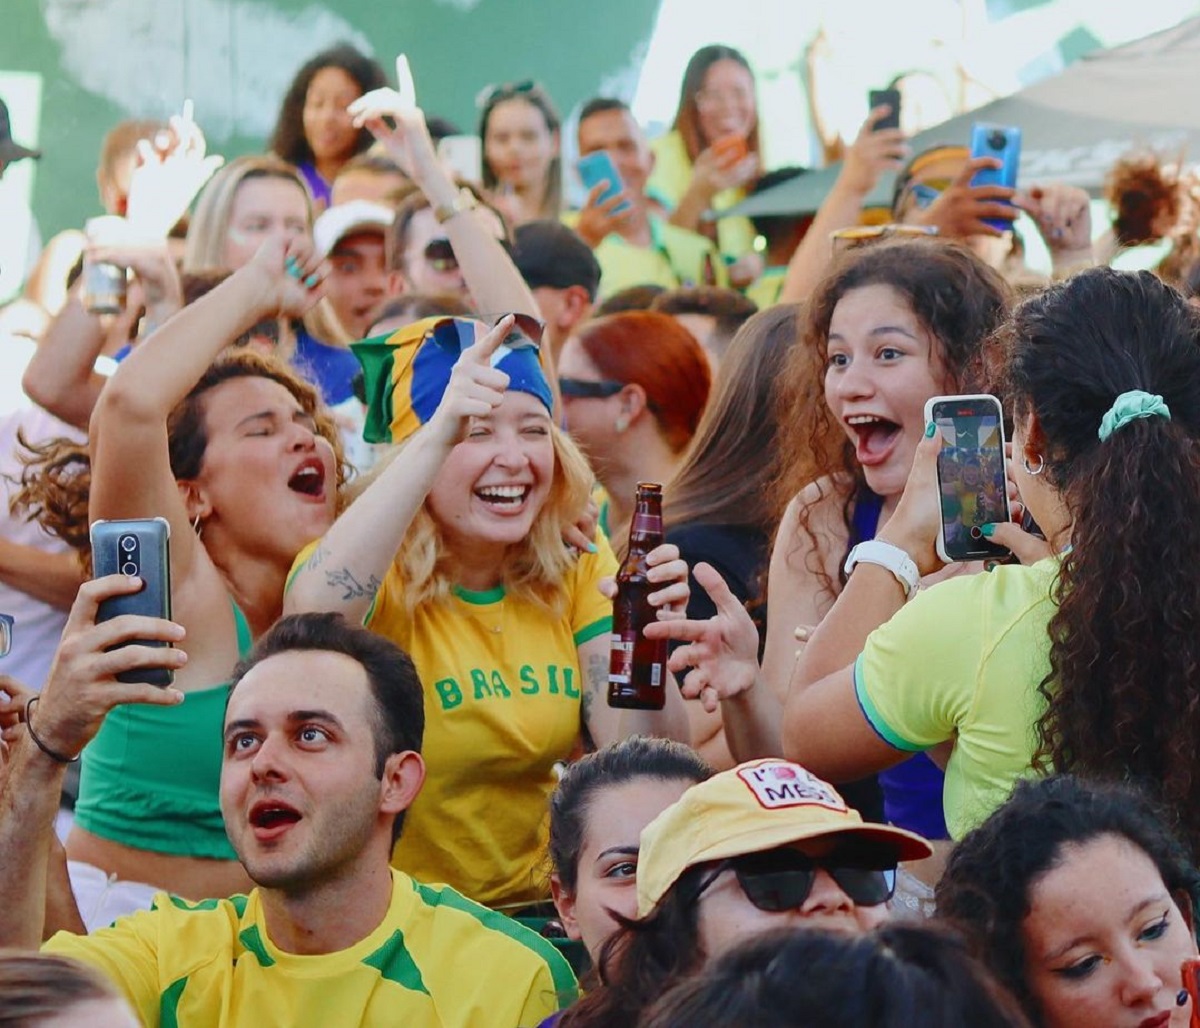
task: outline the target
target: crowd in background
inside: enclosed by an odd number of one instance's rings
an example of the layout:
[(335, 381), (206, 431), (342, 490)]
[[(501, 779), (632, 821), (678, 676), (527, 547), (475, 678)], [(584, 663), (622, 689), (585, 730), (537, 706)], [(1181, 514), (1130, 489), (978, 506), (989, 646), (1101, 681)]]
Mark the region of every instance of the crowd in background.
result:
[[(1200, 446), (1200, 201), (1189, 171), (1131, 143), (1105, 183), (1112, 226), (1093, 225), (1091, 196), (1059, 181), (993, 183), (1000, 162), (953, 139), (915, 154), (886, 104), (870, 110), (818, 209), (748, 219), (732, 209), (806, 170), (765, 168), (753, 70), (734, 48), (707, 45), (688, 61), (671, 130), (650, 140), (623, 100), (598, 95), (582, 105), (575, 131), (586, 200), (568, 209), (562, 117), (536, 80), (485, 87), (469, 133), (417, 105), (403, 60), (395, 84), (374, 59), (343, 43), (316, 54), (297, 71), (262, 154), (222, 160), (190, 113), (113, 125), (97, 159), (100, 217), (48, 240), (17, 298), (0, 309), (0, 496), (0, 1025), (393, 1024), (464, 1026), (1175, 1025), (1194, 1017), (1200, 830), (1200, 577)], [(608, 703), (613, 600), (642, 482), (662, 484), (664, 540), (644, 559), (654, 617), (644, 634), (671, 643), (661, 710), (625, 710)], [(997, 396), (1007, 453), (970, 456), (949, 514), (933, 397)], [(153, 570), (104, 575), (97, 522), (129, 522), (168, 544), (162, 617), (145, 612)], [(1109, 267), (1129, 247), (1169, 243), (1153, 273)], [(947, 560), (946, 546), (970, 535), (1002, 547), (995, 560)], [(1019, 213), (1051, 252), (1049, 275), (1026, 267)], [(0, 161), (53, 160), (13, 141), (0, 106)], [(866, 205), (884, 176), (896, 177), (889, 209)], [(1003, 496), (1011, 519), (974, 518)]]

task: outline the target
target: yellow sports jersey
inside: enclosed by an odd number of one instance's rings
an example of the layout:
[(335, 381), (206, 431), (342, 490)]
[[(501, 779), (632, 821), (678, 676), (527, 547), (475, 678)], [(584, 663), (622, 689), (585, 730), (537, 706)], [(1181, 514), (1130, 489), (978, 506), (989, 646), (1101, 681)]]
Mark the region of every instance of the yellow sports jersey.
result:
[(368, 620), (369, 627), (395, 641), (412, 656), (425, 690), (426, 729), (422, 751), (428, 770), (423, 790), (406, 816), (403, 835), (394, 852), (393, 864), (422, 880), (444, 882), (488, 906), (509, 906), (547, 898), (544, 861), (549, 797), (555, 783), (554, 764), (569, 757), (581, 732), (583, 682), (577, 647), (611, 631), (611, 603), (597, 590), (600, 577), (616, 574), (616, 562), (606, 539), (597, 537), (598, 553), (581, 555), (563, 586), (565, 604), (561, 616), (505, 595), (502, 587), (482, 594), (458, 589), (448, 602), (423, 605), (410, 623), (403, 601), (403, 585), (394, 564), (386, 577)]
[[(677, 206), (691, 182), (693, 167), (680, 132), (672, 130), (652, 141), (651, 146), (656, 158), (654, 170), (647, 184), (647, 193), (664, 201), (669, 208)], [(752, 251), (756, 233), (750, 220), (744, 217), (725, 217), (717, 220), (717, 237), (720, 253), (731, 259), (736, 259)], [(742, 188), (721, 191), (712, 199), (713, 211), (723, 211), (743, 201), (747, 194)]]
[(532, 1026), (575, 999), (575, 979), (566, 961), (546, 940), (501, 914), (483, 908), (444, 886), (429, 887), (393, 870), (393, 898), (384, 921), (362, 941), (342, 951), (321, 955), (295, 955), (278, 950), (268, 936), (258, 889), (248, 895), (191, 904), (161, 893), (154, 909), (119, 919), (114, 925), (85, 937), (59, 932), (42, 949), (81, 960), (105, 973), (126, 995), (145, 1026), (320, 1026), (420, 1026), (424, 1028)]
[(759, 277), (744, 290), (746, 296), (754, 302), (760, 310), (764, 310), (778, 303), (786, 274), (786, 267), (770, 267), (765, 269)]
[[(705, 237), (650, 216), (651, 245), (647, 247), (634, 245), (615, 233), (607, 235), (593, 251), (602, 270), (598, 298), (603, 299), (625, 288), (642, 285), (658, 285), (666, 289), (707, 285), (729, 286), (727, 268), (711, 242)], [(567, 212), (560, 219), (569, 227), (574, 228), (578, 222), (578, 212)]]
[(1007, 798), (1017, 778), (1029, 773), (1035, 745), (1035, 725), (1045, 706), (1037, 688), (1049, 671), (1049, 638), (1046, 626), (1055, 609), (1050, 593), (1059, 561), (1048, 559), (1031, 566), (1000, 566), (990, 572), (946, 580), (922, 592), (869, 636), (853, 672), (859, 705), (881, 739), (900, 750), (921, 751), (951, 739), (955, 744), (946, 769), (943, 799), (946, 823), (952, 838), (958, 839), (989, 816)]

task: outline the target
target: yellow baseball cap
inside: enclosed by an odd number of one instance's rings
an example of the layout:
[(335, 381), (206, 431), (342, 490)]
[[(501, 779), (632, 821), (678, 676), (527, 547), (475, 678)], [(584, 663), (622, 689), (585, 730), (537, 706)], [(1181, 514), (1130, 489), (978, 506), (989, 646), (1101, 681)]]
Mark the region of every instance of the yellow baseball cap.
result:
[(866, 822), (832, 787), (798, 764), (774, 758), (746, 762), (692, 786), (641, 832), (636, 886), (639, 918), (648, 916), (686, 869), (702, 863), (774, 849), (807, 840), (844, 834), (876, 842), (895, 851), (897, 860), (918, 860), (932, 855), (933, 847), (919, 835), (889, 825)]

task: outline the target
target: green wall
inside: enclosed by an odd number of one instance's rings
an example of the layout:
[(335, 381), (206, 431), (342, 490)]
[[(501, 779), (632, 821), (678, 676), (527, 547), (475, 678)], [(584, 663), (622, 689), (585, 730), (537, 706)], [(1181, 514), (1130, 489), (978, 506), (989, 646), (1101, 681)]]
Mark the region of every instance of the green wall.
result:
[(311, 54), (343, 38), (372, 51), (391, 76), (395, 53), (408, 52), (420, 100), (427, 113), (449, 117), (465, 131), (475, 130), (474, 96), (487, 84), (535, 77), (546, 85), (564, 114), (601, 89), (629, 95), (655, 22), (660, 0), (334, 0), (322, 4), (295, 0), (0, 0), (0, 83), (4, 72), (30, 72), (42, 76), (37, 141), (45, 155), (35, 169), (32, 205), (44, 238), (97, 212), (93, 170), (105, 130), (123, 117), (164, 116), (178, 110), (185, 96), (193, 97), (197, 120), (209, 135), (210, 151), (230, 156), (261, 150), (292, 72)]

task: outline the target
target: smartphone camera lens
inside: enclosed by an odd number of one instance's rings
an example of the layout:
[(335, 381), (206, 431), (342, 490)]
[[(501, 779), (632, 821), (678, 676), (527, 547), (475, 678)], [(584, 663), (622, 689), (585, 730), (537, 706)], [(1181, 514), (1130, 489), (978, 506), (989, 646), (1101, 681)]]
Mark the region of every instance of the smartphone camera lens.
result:
[(999, 129), (991, 131), (987, 138), (988, 147), (996, 151), (1003, 151), (1007, 144), (1007, 134)]
[(121, 536), (120, 543), (121, 549), (126, 553), (132, 553), (135, 549), (137, 544), (136, 537), (131, 535)]
[(127, 561), (122, 564), (121, 569), (122, 574), (131, 577), (136, 576), (138, 572), (137, 565), (132, 561)]

